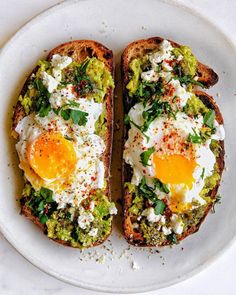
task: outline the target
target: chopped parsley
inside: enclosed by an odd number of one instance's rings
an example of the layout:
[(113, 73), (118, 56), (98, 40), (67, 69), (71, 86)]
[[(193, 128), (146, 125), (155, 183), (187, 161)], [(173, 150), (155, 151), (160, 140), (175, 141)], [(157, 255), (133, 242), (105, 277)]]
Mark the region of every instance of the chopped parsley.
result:
[(57, 209), (57, 205), (58, 205), (53, 199), (53, 191), (44, 187), (40, 187), (42, 188), (38, 191), (35, 191), (32, 187), (31, 189), (29, 199), (26, 204), (31, 209), (34, 216), (38, 217), (41, 223), (45, 224), (53, 212)]
[(170, 235), (167, 235), (167, 239), (170, 243), (171, 241), (171, 244), (178, 244), (178, 241), (175, 233), (171, 233)]
[(155, 178), (157, 179), (154, 179), (154, 184), (155, 188), (157, 188), (162, 192), (166, 193), (167, 194), (170, 192), (166, 184), (162, 183), (159, 179)]
[(125, 125), (131, 124), (135, 126), (137, 129), (141, 131), (144, 136), (147, 140), (148, 143), (150, 139), (146, 134), (145, 134), (142, 126), (140, 126), (133, 121), (131, 119), (129, 115), (125, 115), (124, 122)]
[(148, 161), (150, 157), (155, 150), (155, 148), (153, 147), (148, 148), (147, 150), (140, 154), (141, 162), (145, 167), (148, 166)]
[(194, 128), (192, 128), (193, 132), (193, 134), (189, 134), (188, 139), (188, 141), (193, 143), (196, 144), (202, 143), (202, 139), (200, 135), (199, 136)]
[(163, 201), (158, 199), (155, 204), (155, 206), (154, 211), (156, 215), (162, 214), (164, 211), (166, 207), (166, 205)]
[(186, 75), (182, 76), (176, 76), (171, 79), (178, 80), (179, 80), (180, 84), (183, 85), (183, 84), (187, 86), (190, 84), (193, 84), (199, 86), (203, 88), (205, 88), (205, 86), (201, 83), (197, 81), (190, 75)]
[(212, 129), (213, 127), (214, 129), (214, 127), (213, 123), (214, 125), (215, 115), (215, 111), (213, 110), (209, 110), (204, 116), (204, 124)]
[(152, 104), (150, 108), (144, 111), (143, 111), (142, 115), (144, 119), (143, 130), (144, 132), (147, 131), (151, 123), (157, 118), (164, 114), (166, 114), (175, 118), (176, 118), (176, 114), (172, 109), (171, 105), (167, 102), (165, 101), (155, 100)]
[(31, 83), (33, 83), (33, 87), (37, 90), (36, 98), (35, 96), (33, 103), (33, 108), (35, 111), (40, 117), (44, 117), (48, 115), (49, 111), (51, 110), (51, 106), (49, 101), (50, 95), (50, 94), (47, 89), (43, 84), (42, 80), (40, 79), (36, 79)]
[[(147, 178), (143, 177), (137, 189), (138, 195), (143, 197), (144, 198), (148, 199), (155, 205), (155, 209), (154, 209), (156, 214), (162, 214), (164, 211), (166, 207), (166, 205), (164, 201), (158, 199), (156, 195), (155, 190), (156, 188), (160, 188), (157, 186), (157, 182), (154, 182), (154, 188), (151, 187), (146, 184), (146, 179)], [(160, 182), (163, 185), (159, 180), (156, 181)], [(163, 190), (159, 189), (162, 191), (165, 191)], [(161, 186), (160, 186), (161, 188), (163, 187)], [(157, 213), (158, 212), (160, 213)]]

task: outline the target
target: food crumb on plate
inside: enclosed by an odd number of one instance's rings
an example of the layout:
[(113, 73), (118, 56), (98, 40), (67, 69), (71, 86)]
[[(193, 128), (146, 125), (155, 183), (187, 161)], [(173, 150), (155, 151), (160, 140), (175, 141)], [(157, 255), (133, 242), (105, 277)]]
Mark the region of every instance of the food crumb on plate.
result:
[(132, 269), (135, 270), (139, 270), (140, 268), (140, 267), (136, 261), (133, 261), (132, 264)]

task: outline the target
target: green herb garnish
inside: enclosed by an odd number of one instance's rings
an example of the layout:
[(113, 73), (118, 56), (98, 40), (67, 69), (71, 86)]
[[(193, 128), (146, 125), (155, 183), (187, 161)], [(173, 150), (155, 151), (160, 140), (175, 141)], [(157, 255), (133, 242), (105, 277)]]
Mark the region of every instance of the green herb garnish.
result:
[(170, 235), (167, 235), (167, 240), (171, 242), (171, 244), (178, 244), (178, 241), (175, 233), (171, 233)]
[(179, 81), (181, 85), (183, 84), (187, 86), (190, 84), (193, 84), (199, 86), (203, 88), (205, 88), (205, 86), (201, 83), (195, 80), (194, 79), (191, 75), (187, 75), (183, 76), (178, 76), (171, 78), (175, 80), (179, 80)]
[(31, 189), (29, 199), (26, 203), (27, 205), (31, 210), (33, 215), (39, 218), (39, 219), (42, 224), (46, 223), (49, 218), (53, 212), (57, 209), (58, 204), (54, 201), (52, 197), (53, 195), (53, 191), (44, 187), (40, 187), (42, 188), (38, 191), (35, 191), (32, 187)]
[(41, 187), (40, 191), (40, 195), (45, 199), (45, 201), (49, 203), (49, 202), (53, 202), (52, 195), (53, 197), (53, 191), (44, 187)]
[(204, 177), (205, 171), (205, 167), (204, 169), (203, 167), (202, 172), (200, 177), (203, 179)]
[(200, 135), (197, 134), (195, 129), (193, 127), (192, 129), (194, 133), (195, 134), (189, 134), (188, 139), (188, 141), (196, 144), (202, 143), (202, 139)]
[[(154, 188), (150, 187), (146, 184), (146, 179), (144, 176), (138, 186), (138, 195), (150, 200), (157, 207), (155, 211), (156, 212), (162, 211), (162, 214), (166, 206), (164, 202), (164, 201), (158, 199), (156, 195), (155, 190), (158, 186), (157, 187), (157, 182), (154, 182)], [(161, 214), (160, 212), (159, 214)]]
[(163, 213), (166, 207), (166, 204), (161, 200), (157, 200), (155, 204), (156, 204), (154, 210), (155, 214), (158, 215)]
[(215, 111), (213, 110), (209, 110), (204, 116), (204, 124), (209, 127), (212, 128), (213, 128), (213, 126), (215, 118)]
[(47, 89), (43, 84), (42, 80), (40, 79), (36, 79), (31, 83), (33, 83), (33, 87), (37, 90), (37, 94), (35, 98), (34, 99), (33, 103), (35, 111), (39, 114), (40, 117), (44, 117), (48, 115), (49, 111), (51, 110), (51, 106), (49, 101), (50, 95), (50, 94)]
[(144, 123), (142, 127), (143, 132), (147, 131), (151, 123), (157, 118), (164, 114), (166, 114), (175, 118), (175, 113), (168, 102), (164, 102), (157, 100), (155, 101), (154, 101), (150, 108), (144, 111), (143, 111), (142, 115), (144, 119)]
[(153, 147), (149, 148), (147, 150), (140, 154), (141, 162), (143, 165), (144, 166), (146, 167), (148, 165), (148, 161), (151, 155), (155, 150), (155, 148)]
[(166, 184), (162, 183), (159, 179), (154, 179), (154, 184), (155, 188), (157, 188), (162, 192), (163, 192), (167, 194), (170, 192)]
[(71, 119), (72, 120), (74, 124), (78, 124), (80, 126), (85, 126), (85, 123), (86, 125), (88, 119), (87, 118), (88, 114), (89, 113), (78, 110), (70, 109), (62, 109), (60, 112), (60, 114), (64, 120), (67, 120)]
[(130, 124), (134, 125), (137, 129), (139, 129), (147, 140), (148, 143), (150, 139), (144, 132), (143, 127), (138, 125), (134, 122), (131, 120), (129, 115), (125, 115), (124, 122), (125, 125), (129, 125)]

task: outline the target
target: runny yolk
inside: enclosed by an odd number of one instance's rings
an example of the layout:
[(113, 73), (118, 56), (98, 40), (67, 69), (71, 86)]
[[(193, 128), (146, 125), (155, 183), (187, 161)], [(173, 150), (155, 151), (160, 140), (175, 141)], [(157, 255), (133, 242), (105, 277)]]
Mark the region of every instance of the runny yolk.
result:
[(182, 155), (175, 154), (173, 155), (168, 155), (160, 156), (156, 154), (153, 155), (153, 160), (156, 177), (166, 184), (185, 184), (190, 188), (191, 188), (194, 181), (193, 174), (196, 164), (195, 160), (186, 158)]
[(48, 180), (61, 179), (65, 179), (72, 173), (75, 168), (76, 164), (76, 155), (73, 144), (69, 141), (64, 138), (60, 133), (54, 132), (46, 132), (42, 134), (31, 143), (27, 147), (27, 158), (30, 165), (33, 170), (42, 178)]
[[(176, 213), (180, 213), (190, 209), (190, 205), (183, 202), (183, 197), (185, 193), (186, 188), (191, 189), (195, 180), (193, 176), (194, 171), (196, 166), (196, 161), (192, 159), (187, 158), (182, 155), (174, 154), (176, 155), (166, 155), (160, 156), (154, 153), (153, 157), (153, 161), (156, 177), (166, 184), (169, 184), (171, 193), (171, 197), (169, 206), (172, 211)], [(179, 184), (183, 189), (177, 189)]]

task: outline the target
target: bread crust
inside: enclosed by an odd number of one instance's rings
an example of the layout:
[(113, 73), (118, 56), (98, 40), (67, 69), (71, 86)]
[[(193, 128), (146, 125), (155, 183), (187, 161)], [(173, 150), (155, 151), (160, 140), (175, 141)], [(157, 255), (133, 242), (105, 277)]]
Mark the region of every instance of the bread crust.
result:
[[(60, 45), (50, 51), (46, 59), (49, 61), (51, 60), (54, 54), (66, 55), (71, 57), (76, 62), (80, 63), (87, 57), (95, 57), (102, 61), (110, 72), (114, 80), (114, 71), (113, 52), (100, 43), (92, 40), (75, 40)], [(113, 132), (113, 89), (109, 87), (103, 101), (105, 105), (106, 111), (106, 124), (107, 130), (103, 138), (106, 146), (102, 159), (104, 164), (105, 170), (105, 177), (107, 181), (107, 188), (103, 191), (108, 197), (111, 201), (111, 183), (110, 179), (111, 161), (112, 146)], [(15, 129), (20, 120), (22, 120), (24, 116), (26, 116), (24, 109), (19, 100), (15, 107), (12, 119), (12, 130), (11, 135), (16, 139), (18, 138), (18, 134), (16, 133)], [(41, 224), (38, 217), (35, 217), (32, 213), (30, 209), (26, 204), (22, 204), (21, 209), (21, 214), (28, 218), (33, 222), (46, 234), (46, 225)], [(27, 89), (31, 74), (37, 72), (38, 67), (36, 67), (31, 73), (26, 80), (22, 89), (20, 95), (24, 96), (27, 90)], [(64, 245), (72, 247), (68, 242), (62, 240), (56, 239), (51, 239), (56, 242)], [(102, 240), (95, 243), (89, 247), (97, 246), (105, 241), (109, 236), (111, 232), (112, 228), (111, 227), (110, 233)]]
[[(126, 87), (129, 81), (129, 63), (134, 58), (140, 57), (158, 48), (159, 45), (164, 39), (159, 37), (154, 37), (144, 40), (139, 40), (132, 43), (127, 46), (122, 55), (121, 68), (123, 79), (123, 101), (125, 113), (128, 113), (129, 109), (136, 103), (129, 96)], [(145, 240), (142, 234), (133, 230), (131, 218), (129, 210), (132, 204), (133, 195), (129, 193), (128, 188), (124, 187), (125, 182), (130, 182), (132, 175), (132, 168), (123, 161), (122, 166), (123, 197), (123, 227), (124, 235), (128, 243), (135, 246), (150, 247), (150, 246), (146, 244)], [(197, 72), (200, 76), (198, 80), (200, 82), (207, 88), (214, 85), (218, 80), (218, 76), (212, 69), (198, 61), (197, 66)], [(202, 91), (195, 91), (196, 96), (200, 98), (203, 103), (208, 107), (215, 110), (216, 119), (219, 124), (223, 124), (223, 118), (219, 108), (213, 98), (213, 97)], [(213, 205), (212, 203), (205, 208), (203, 217), (202, 217), (197, 225), (191, 227), (176, 239), (179, 241), (198, 231), (202, 223), (211, 209)], [(220, 141), (221, 150), (219, 156), (216, 160), (219, 168), (219, 174), (222, 176), (224, 168), (224, 156), (225, 152), (224, 147), (224, 141)], [(215, 199), (217, 194), (221, 179), (220, 179), (214, 188), (209, 194), (210, 198)], [(124, 144), (128, 137), (128, 128), (124, 125)], [(171, 245), (170, 240), (156, 246), (164, 246)], [(169, 40), (173, 47), (179, 47), (180, 45), (173, 41)]]

